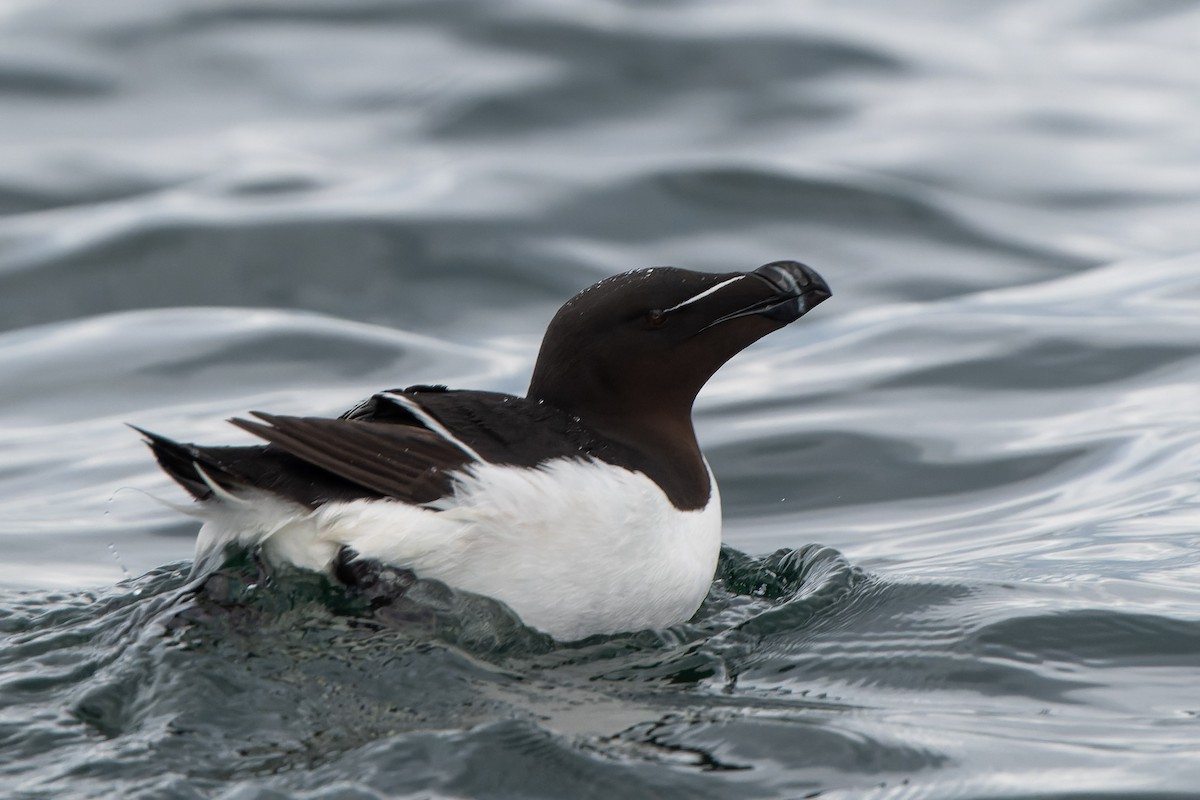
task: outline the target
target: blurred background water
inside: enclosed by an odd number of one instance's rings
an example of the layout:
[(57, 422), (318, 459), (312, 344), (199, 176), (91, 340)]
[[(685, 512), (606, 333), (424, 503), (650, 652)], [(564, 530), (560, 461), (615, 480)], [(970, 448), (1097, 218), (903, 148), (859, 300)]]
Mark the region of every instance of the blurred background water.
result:
[[(455, 797), (1192, 798), (1200, 783), (1200, 3), (1189, 0), (868, 2), (176, 0), (155, 3), (7, 0), (0, 4), (0, 793), (7, 797)], [(781, 257), (807, 261), (832, 283), (834, 299), (728, 364), (697, 402), (697, 428), (724, 494), (728, 554), (707, 605), (688, 626), (561, 646), (520, 627), (503, 608), (428, 585), (392, 617), (368, 613), (318, 581), (234, 565), (201, 601), (183, 590), (196, 523), (145, 496), (182, 500), (123, 421), (192, 441), (242, 441), (222, 419), (258, 407), (286, 413), (337, 414), (377, 388), (428, 382), (522, 393), (543, 327), (562, 300), (600, 277), (642, 265), (744, 270)]]

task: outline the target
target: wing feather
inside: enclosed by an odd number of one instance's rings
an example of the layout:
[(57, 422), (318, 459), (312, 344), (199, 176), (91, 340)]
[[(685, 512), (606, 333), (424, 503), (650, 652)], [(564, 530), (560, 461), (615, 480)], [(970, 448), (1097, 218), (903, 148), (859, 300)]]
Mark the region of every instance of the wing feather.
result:
[(261, 422), (239, 418), (231, 419), (231, 423), (263, 439), (272, 445), (308, 463), (386, 496), (412, 503), (430, 502), (446, 494), (451, 488), (452, 480), (449, 473), (473, 461), (463, 450), (434, 432), (412, 426), (356, 420), (276, 415), (251, 411)]

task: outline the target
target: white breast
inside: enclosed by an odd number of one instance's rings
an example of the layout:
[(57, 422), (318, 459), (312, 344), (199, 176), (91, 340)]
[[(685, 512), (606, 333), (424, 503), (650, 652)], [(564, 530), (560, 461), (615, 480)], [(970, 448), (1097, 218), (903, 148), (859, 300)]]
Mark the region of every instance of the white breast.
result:
[(697, 511), (678, 511), (655, 483), (644, 475), (599, 462), (562, 458), (535, 469), (475, 463), (458, 478), (457, 493), (427, 509), (391, 500), (367, 500), (328, 504), (312, 511), (265, 496), (227, 498), (215, 506), (197, 542), (198, 564), (230, 543), (261, 544), (268, 560), (289, 562), (309, 569), (327, 570), (343, 544), (367, 558), (412, 569), (421, 577), (436, 578), (458, 588), (494, 597), (511, 606), (526, 623), (564, 641), (594, 634), (663, 627), (687, 620), (705, 598), (713, 576), (720, 547), (721, 513), (715, 479), (709, 505)]

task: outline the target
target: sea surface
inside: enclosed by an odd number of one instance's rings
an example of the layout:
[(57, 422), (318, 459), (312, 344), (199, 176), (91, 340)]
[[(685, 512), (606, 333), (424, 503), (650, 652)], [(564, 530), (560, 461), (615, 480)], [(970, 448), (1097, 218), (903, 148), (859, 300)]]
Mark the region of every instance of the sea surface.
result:
[[(1200, 797), (1200, 9), (1194, 0), (645, 1), (552, 0), (5, 0), (0, 3), (0, 798), (815, 798), (844, 800)], [(186, 504), (125, 422), (188, 441), (248, 442), (223, 420), (253, 410), (334, 415), (378, 389), (427, 382), (522, 393), (545, 323), (564, 299), (603, 276), (650, 264), (739, 271), (784, 257), (812, 264), (833, 286), (833, 300), (734, 359), (708, 386), (695, 407), (698, 433), (724, 494), (726, 551), (706, 605), (678, 627), (560, 644), (526, 628), (502, 605), (423, 580), (380, 609), (310, 574), (264, 569), (244, 553), (199, 585), (188, 578), (196, 521), (163, 503)]]

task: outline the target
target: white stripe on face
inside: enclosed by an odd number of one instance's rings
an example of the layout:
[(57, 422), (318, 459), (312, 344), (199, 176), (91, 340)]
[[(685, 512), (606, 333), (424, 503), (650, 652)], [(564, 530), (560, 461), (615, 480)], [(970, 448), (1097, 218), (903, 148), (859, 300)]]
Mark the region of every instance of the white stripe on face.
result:
[(664, 313), (669, 313), (696, 302), (739, 280), (748, 276), (744, 275), (739, 275), (720, 283), (670, 308), (664, 309)]

